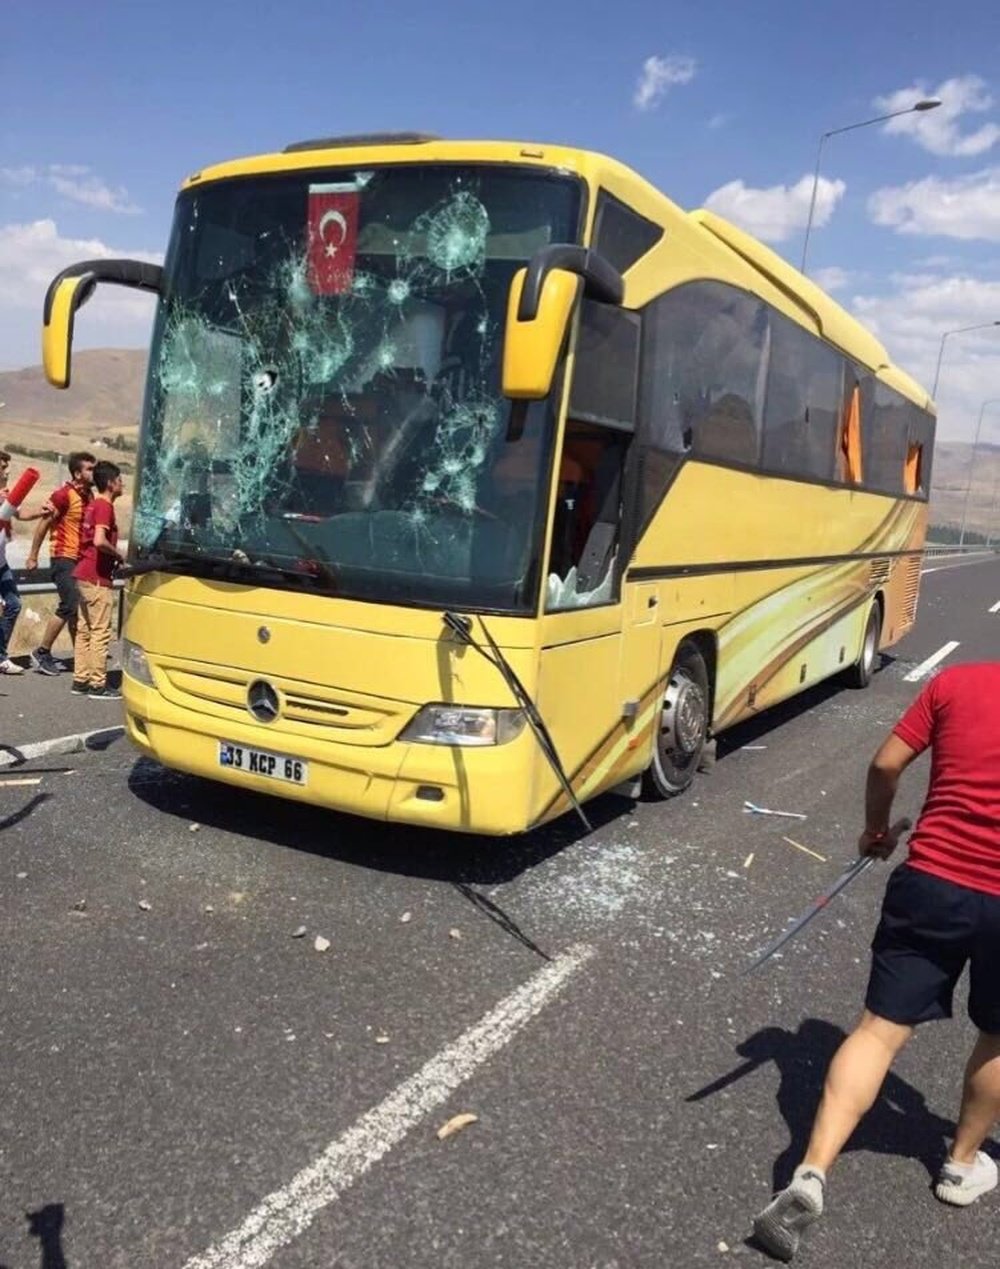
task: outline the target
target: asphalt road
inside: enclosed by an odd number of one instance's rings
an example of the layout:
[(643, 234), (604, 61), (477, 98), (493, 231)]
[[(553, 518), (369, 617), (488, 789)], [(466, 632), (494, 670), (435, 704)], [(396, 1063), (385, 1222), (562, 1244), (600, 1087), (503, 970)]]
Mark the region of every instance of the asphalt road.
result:
[[(512, 843), (441, 836), (322, 814), (161, 771), (116, 740), (106, 750), (0, 772), (38, 785), (0, 785), (0, 941), (6, 994), (0, 1021), (0, 1267), (216, 1269), (251, 1266), (363, 1269), (591, 1269), (768, 1262), (747, 1240), (750, 1218), (788, 1173), (805, 1138), (827, 1058), (861, 1007), (867, 951), (886, 871), (872, 869), (780, 957), (753, 977), (740, 974), (754, 953), (836, 876), (855, 848), (865, 765), (918, 687), (905, 676), (948, 642), (959, 641), (942, 664), (997, 656), (1000, 561), (929, 564), (917, 627), (863, 693), (828, 685), (726, 737), (716, 766), (683, 801), (636, 805), (610, 796), (592, 805), (597, 831), (583, 839), (571, 818)], [(831, 1179), (828, 1214), (796, 1262), (825, 1269), (995, 1265), (996, 1197), (963, 1212), (936, 1204), (929, 1183), (951, 1129), (970, 1027), (964, 1018), (920, 1032)], [(906, 775), (898, 811), (916, 813), (927, 777), (923, 759)], [(807, 815), (801, 822), (746, 814), (743, 800)], [(460, 1111), (479, 1119), (444, 1141), (436, 1129)]]

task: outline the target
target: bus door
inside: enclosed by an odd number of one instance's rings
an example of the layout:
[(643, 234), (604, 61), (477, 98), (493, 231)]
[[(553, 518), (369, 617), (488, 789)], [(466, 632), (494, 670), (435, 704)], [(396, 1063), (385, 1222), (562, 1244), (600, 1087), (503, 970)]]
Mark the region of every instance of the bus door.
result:
[[(612, 747), (620, 747), (624, 702), (646, 678), (655, 677), (659, 625), (649, 595), (643, 594), (644, 609), (632, 614), (633, 598), (623, 603), (623, 509), (628, 503), (626, 488), (634, 433), (639, 339), (638, 314), (588, 300), (581, 307), (574, 371), (558, 468), (545, 594), (545, 619), (539, 700), (565, 766), (580, 794), (588, 797), (613, 764)], [(641, 666), (648, 658), (654, 667), (648, 672)]]

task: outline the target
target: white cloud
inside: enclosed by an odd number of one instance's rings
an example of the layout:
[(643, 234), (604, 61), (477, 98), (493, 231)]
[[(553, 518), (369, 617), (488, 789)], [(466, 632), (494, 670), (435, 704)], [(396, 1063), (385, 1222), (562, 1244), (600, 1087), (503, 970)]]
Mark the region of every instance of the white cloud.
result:
[(950, 181), (933, 176), (901, 186), (881, 188), (870, 197), (868, 205), (870, 215), (876, 224), (893, 228), (899, 233), (919, 235), (939, 235), (963, 240), (983, 239), (1000, 242), (1000, 168), (994, 167)]
[(50, 164), (41, 168), (26, 165), (18, 168), (0, 168), (0, 183), (23, 189), (35, 184), (48, 186), (61, 196), (75, 202), (101, 210), (122, 214), (134, 214), (142, 210), (129, 199), (127, 190), (123, 187), (111, 187), (84, 165)]
[[(749, 187), (741, 180), (732, 181), (711, 193), (705, 201), (706, 207), (767, 242), (782, 242), (798, 231), (805, 230), (813, 188), (813, 176), (803, 176), (794, 186), (779, 185), (766, 188)], [(818, 182), (816, 201), (812, 224), (814, 229), (826, 225), (846, 189), (845, 182), (821, 177)]]
[(720, 112), (711, 116), (707, 121), (706, 126), (712, 130), (717, 130), (727, 125), (732, 117), (726, 112)]
[(816, 270), (811, 279), (825, 291), (830, 293), (842, 290), (849, 284), (851, 276), (846, 270), (838, 266), (831, 266)]
[(984, 153), (1000, 140), (1000, 126), (993, 122), (985, 123), (974, 131), (963, 134), (959, 126), (962, 116), (968, 113), (983, 113), (990, 110), (994, 103), (984, 81), (975, 74), (948, 79), (931, 91), (921, 81), (875, 100), (875, 106), (882, 113), (908, 109), (922, 99), (937, 98), (943, 103), (935, 109), (898, 116), (884, 124), (884, 132), (910, 136), (924, 149), (938, 156), (969, 157)]
[[(52, 278), (66, 266), (84, 259), (126, 256), (159, 263), (163, 255), (147, 252), (117, 249), (97, 239), (76, 239), (61, 237), (54, 221), (45, 219), (29, 223), (0, 225), (0, 361), (6, 370), (39, 363), (39, 336), (44, 295)], [(140, 346), (148, 341), (155, 304), (154, 297), (115, 286), (102, 287), (80, 315), (75, 326), (78, 346)]]
[(656, 106), (671, 86), (690, 82), (695, 76), (697, 65), (695, 59), (686, 56), (672, 55), (667, 57), (651, 56), (645, 59), (634, 93), (633, 103), (637, 109), (643, 111), (651, 109)]
[[(893, 361), (917, 379), (929, 392), (932, 388), (943, 333), (980, 325), (983, 329), (947, 337), (938, 388), (939, 438), (970, 441), (983, 400), (1000, 396), (1000, 327), (991, 324), (1000, 320), (1000, 281), (989, 281), (969, 275), (925, 272), (918, 274), (897, 274), (890, 279), (890, 291), (877, 295), (855, 295), (847, 307), (884, 342)], [(1000, 429), (990, 439), (1000, 441)]]

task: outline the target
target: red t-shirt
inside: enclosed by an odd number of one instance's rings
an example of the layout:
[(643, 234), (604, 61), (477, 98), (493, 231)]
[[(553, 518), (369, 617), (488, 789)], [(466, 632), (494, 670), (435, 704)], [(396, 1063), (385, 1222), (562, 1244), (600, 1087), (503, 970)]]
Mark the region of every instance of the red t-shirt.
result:
[(81, 549), (79, 561), (73, 571), (73, 576), (78, 580), (103, 586), (111, 586), (116, 562), (115, 558), (103, 551), (98, 551), (95, 545), (95, 528), (102, 524), (107, 531), (107, 540), (111, 546), (116, 546), (118, 535), (113, 504), (108, 500), (97, 496), (90, 501), (85, 509), (81, 530)]
[(56, 513), (50, 527), (50, 558), (55, 559), (80, 559), (82, 524), (86, 507), (91, 499), (91, 491), (89, 487), (69, 481), (53, 492), (49, 500)]
[(909, 843), (909, 865), (945, 880), (991, 895), (1000, 895), (1000, 662), (960, 665), (938, 673), (926, 686), (896, 726), (893, 732), (918, 753), (931, 746), (931, 772), (926, 800)]

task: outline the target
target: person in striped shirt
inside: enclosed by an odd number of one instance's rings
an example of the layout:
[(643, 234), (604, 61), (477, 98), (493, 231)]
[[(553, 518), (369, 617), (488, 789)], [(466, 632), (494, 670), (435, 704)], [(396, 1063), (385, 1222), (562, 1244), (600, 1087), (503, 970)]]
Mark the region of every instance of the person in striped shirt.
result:
[(52, 579), (58, 592), (59, 602), (54, 615), (48, 622), (40, 644), (31, 657), (34, 668), (42, 674), (53, 675), (61, 673), (64, 667), (51, 653), (53, 643), (66, 625), (75, 644), (78, 611), (80, 598), (77, 583), (73, 573), (82, 551), (81, 536), (84, 512), (92, 496), (93, 471), (96, 459), (92, 453), (81, 451), (70, 454), (68, 461), (70, 480), (54, 491), (43, 509), (43, 519), (35, 530), (26, 564), (28, 571), (37, 568), (39, 551), (48, 534)]

